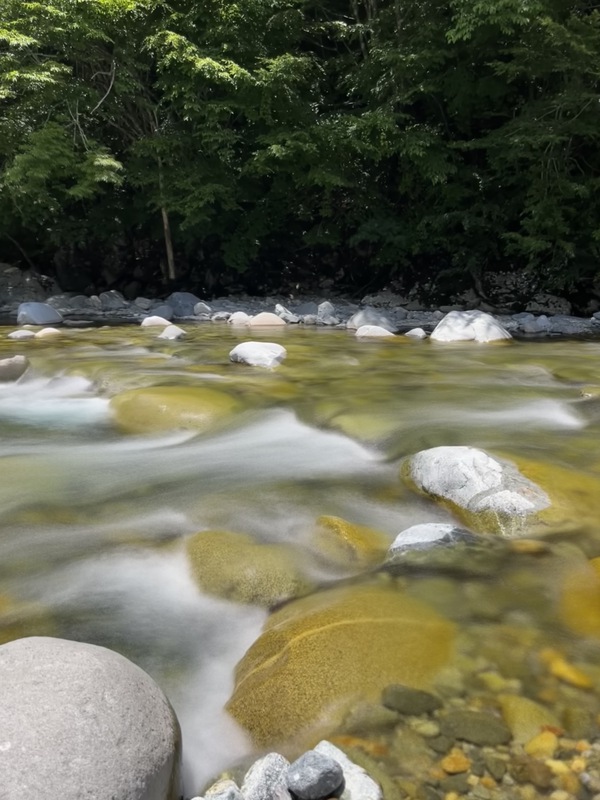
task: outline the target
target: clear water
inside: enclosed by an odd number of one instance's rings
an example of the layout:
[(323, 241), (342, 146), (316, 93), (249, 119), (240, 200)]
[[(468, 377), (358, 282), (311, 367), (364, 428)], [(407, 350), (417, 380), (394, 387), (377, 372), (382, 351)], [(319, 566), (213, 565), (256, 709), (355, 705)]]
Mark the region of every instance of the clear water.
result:
[[(233, 667), (260, 632), (268, 612), (203, 595), (192, 580), (182, 545), (185, 535), (211, 528), (245, 532), (264, 542), (290, 541), (309, 550), (309, 534), (317, 516), (331, 514), (381, 530), (392, 540), (400, 530), (418, 522), (449, 521), (447, 512), (404, 488), (398, 477), (402, 457), (438, 444), (467, 444), (510, 457), (531, 459), (578, 472), (600, 485), (600, 400), (600, 343), (593, 341), (514, 342), (508, 345), (440, 345), (410, 341), (357, 342), (347, 331), (289, 329), (252, 336), (282, 343), (288, 350), (287, 360), (273, 372), (229, 363), (228, 353), (237, 342), (251, 338), (224, 325), (192, 327), (182, 342), (162, 342), (152, 330), (129, 327), (65, 331), (59, 339), (14, 343), (4, 337), (10, 328), (0, 329), (0, 358), (22, 352), (31, 359), (31, 369), (17, 384), (0, 384), (0, 642), (24, 635), (49, 634), (109, 646), (127, 655), (154, 676), (170, 697), (183, 726), (188, 791), (195, 792), (202, 781), (253, 749), (248, 739), (222, 709), (233, 687)], [(155, 384), (212, 386), (235, 395), (244, 408), (230, 426), (209, 436), (180, 432), (134, 436), (118, 433), (112, 422), (108, 399), (124, 389)], [(600, 525), (583, 505), (572, 516), (578, 532), (569, 536), (589, 559), (600, 554)], [(340, 576), (314, 567), (313, 578), (326, 581)], [(547, 618), (540, 612), (538, 626), (547, 626)], [(556, 576), (547, 574), (548, 589)]]

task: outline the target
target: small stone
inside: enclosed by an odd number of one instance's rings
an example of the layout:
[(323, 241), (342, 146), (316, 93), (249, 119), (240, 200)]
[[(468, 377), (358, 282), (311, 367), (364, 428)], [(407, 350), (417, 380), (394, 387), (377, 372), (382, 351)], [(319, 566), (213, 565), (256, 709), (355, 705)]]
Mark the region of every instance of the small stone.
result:
[(507, 761), (494, 753), (484, 753), (483, 756), (485, 767), (489, 773), (496, 781), (500, 781), (506, 773), (507, 765)]
[(428, 745), (434, 752), (442, 754), (447, 753), (453, 742), (454, 741), (445, 736), (437, 736), (427, 741)]
[(560, 723), (557, 717), (546, 707), (524, 696), (508, 694), (499, 696), (503, 717), (511, 732), (515, 742), (523, 744), (529, 741), (539, 734), (545, 727), (556, 728), (560, 729)]
[[(332, 758), (339, 763), (342, 768), (344, 775), (345, 786), (343, 794), (343, 800), (383, 800), (383, 795), (380, 787), (364, 770), (349, 759), (343, 752), (324, 739), (316, 745), (315, 750)], [(252, 797), (245, 800), (254, 800)]]
[(403, 335), (416, 339), (427, 339), (427, 334), (423, 328), (417, 327), (408, 331)]
[(450, 712), (440, 719), (440, 727), (443, 734), (456, 739), (461, 739), (479, 745), (497, 745), (507, 743), (511, 737), (510, 731), (503, 721), (489, 713), (469, 710), (456, 710)]
[(12, 332), (7, 335), (7, 338), (18, 341), (24, 341), (29, 340), (35, 338), (35, 334), (34, 331), (23, 329), (21, 330), (17, 330)]
[(456, 774), (468, 771), (471, 766), (471, 761), (459, 748), (454, 748), (441, 762), (440, 765), (445, 772), (449, 774)]
[(287, 787), (287, 776), (289, 765), (288, 760), (278, 753), (269, 753), (255, 763), (245, 775), (241, 789), (244, 800), (292, 800)]
[(455, 774), (457, 775), (452, 775), (440, 781), (440, 787), (445, 792), (456, 792), (459, 794), (464, 794), (469, 791), (470, 785), (469, 787), (468, 779), (466, 774)]
[(524, 755), (515, 757), (510, 765), (510, 772), (518, 783), (530, 783), (541, 789), (548, 789), (552, 784), (552, 771), (546, 764), (534, 758)]
[(290, 765), (287, 776), (287, 785), (290, 792), (299, 800), (318, 800), (336, 795), (344, 783), (344, 776), (342, 768), (338, 762), (330, 757), (313, 750), (306, 753)]
[(544, 730), (535, 736), (524, 745), (525, 753), (533, 757), (545, 759), (553, 757), (558, 747), (558, 738), (556, 734), (548, 730)]
[(219, 780), (206, 791), (204, 796), (204, 800), (244, 800), (242, 793), (236, 783), (232, 780), (223, 778)]
[(592, 689), (594, 685), (590, 677), (581, 670), (569, 662), (557, 651), (551, 648), (548, 648), (540, 653), (540, 658), (552, 675), (562, 681), (578, 688), (587, 689)]
[(416, 718), (411, 721), (410, 728), (424, 738), (435, 738), (439, 736), (440, 729), (438, 723), (432, 720)]
[(39, 331), (35, 332), (35, 338), (51, 338), (61, 334), (61, 331), (59, 329), (52, 327), (45, 327)]
[(382, 695), (382, 704), (386, 707), (405, 715), (416, 716), (423, 714), (429, 713), (441, 707), (442, 703), (440, 699), (431, 693), (398, 684), (393, 684), (384, 689)]

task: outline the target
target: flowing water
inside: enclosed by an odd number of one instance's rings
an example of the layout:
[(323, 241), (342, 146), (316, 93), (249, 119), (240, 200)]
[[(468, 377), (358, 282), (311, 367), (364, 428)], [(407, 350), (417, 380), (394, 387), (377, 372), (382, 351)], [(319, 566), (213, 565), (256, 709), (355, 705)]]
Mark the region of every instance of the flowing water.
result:
[[(319, 515), (335, 515), (382, 531), (392, 541), (398, 532), (417, 522), (450, 521), (449, 512), (402, 486), (398, 467), (404, 456), (435, 445), (472, 445), (509, 458), (532, 460), (558, 468), (558, 484), (569, 474), (590, 488), (575, 498), (566, 541), (589, 559), (600, 555), (600, 525), (591, 511), (596, 483), (600, 491), (600, 343), (593, 341), (525, 341), (493, 346), (469, 344), (441, 345), (407, 340), (359, 342), (346, 331), (288, 329), (252, 336), (282, 343), (288, 350), (287, 360), (273, 372), (229, 363), (228, 352), (247, 335), (224, 325), (190, 327), (185, 341), (164, 342), (152, 330), (127, 327), (64, 331), (60, 337), (15, 344), (4, 337), (10, 329), (0, 329), (0, 358), (23, 352), (32, 365), (20, 382), (0, 384), (0, 642), (25, 635), (48, 634), (109, 646), (125, 654), (150, 673), (166, 691), (182, 723), (189, 793), (219, 769), (252, 750), (248, 739), (222, 709), (232, 689), (234, 666), (260, 632), (268, 611), (202, 594), (191, 575), (182, 543), (189, 534), (210, 528), (247, 533), (262, 542), (291, 542), (307, 551), (307, 569), (316, 582), (348, 577), (311, 560), (311, 531)], [(230, 424), (200, 436), (185, 430), (133, 435), (119, 432), (113, 422), (109, 398), (128, 389), (157, 384), (219, 388), (237, 398), (242, 408)], [(547, 603), (524, 602), (531, 626), (548, 627)], [(525, 591), (551, 594), (557, 574), (551, 570)], [(438, 585), (432, 578), (416, 592), (436, 604), (436, 585), (449, 593), (448, 576)], [(498, 603), (507, 595), (505, 575), (498, 577)], [(584, 635), (588, 662), (598, 655)], [(561, 542), (561, 530), (552, 531), (553, 541)], [(473, 623), (465, 612), (461, 624)]]

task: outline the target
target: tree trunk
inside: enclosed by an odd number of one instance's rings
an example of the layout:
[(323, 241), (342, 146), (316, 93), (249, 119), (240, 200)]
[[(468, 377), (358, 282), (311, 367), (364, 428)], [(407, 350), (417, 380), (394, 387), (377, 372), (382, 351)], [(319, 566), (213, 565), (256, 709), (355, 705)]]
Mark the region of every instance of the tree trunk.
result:
[(173, 282), (176, 278), (176, 272), (173, 248), (170, 224), (168, 211), (164, 203), (164, 187), (162, 165), (162, 161), (159, 157), (158, 162), (158, 169), (159, 189), (161, 200), (161, 212), (167, 262), (167, 272), (166, 277)]

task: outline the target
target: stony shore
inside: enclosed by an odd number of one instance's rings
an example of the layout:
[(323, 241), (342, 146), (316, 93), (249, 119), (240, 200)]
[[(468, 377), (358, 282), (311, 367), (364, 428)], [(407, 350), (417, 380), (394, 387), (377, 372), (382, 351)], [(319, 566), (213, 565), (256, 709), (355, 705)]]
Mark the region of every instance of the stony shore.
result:
[[(449, 311), (475, 310), (464, 305), (444, 306), (432, 309), (411, 308), (402, 297), (386, 292), (367, 296), (359, 303), (338, 297), (265, 297), (237, 296), (204, 300), (188, 292), (176, 292), (164, 299), (138, 298), (129, 302), (118, 291), (109, 291), (93, 296), (59, 294), (42, 297), (43, 293), (24, 292), (19, 299), (14, 291), (9, 298), (0, 296), (0, 318), (6, 325), (24, 321), (33, 324), (63, 324), (69, 327), (108, 324), (138, 324), (147, 316), (160, 316), (167, 320), (192, 324), (229, 321), (234, 314), (251, 316), (266, 312), (275, 314), (288, 324), (295, 325), (347, 328), (357, 326), (349, 323), (360, 312), (362, 325), (377, 325), (399, 335), (417, 329), (428, 335)], [(587, 318), (558, 313), (496, 313), (480, 306), (480, 310), (490, 314), (514, 337), (544, 337), (561, 336), (594, 337), (600, 334), (600, 311)], [(22, 302), (45, 303), (57, 313), (37, 320), (18, 314)]]

